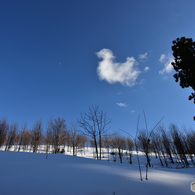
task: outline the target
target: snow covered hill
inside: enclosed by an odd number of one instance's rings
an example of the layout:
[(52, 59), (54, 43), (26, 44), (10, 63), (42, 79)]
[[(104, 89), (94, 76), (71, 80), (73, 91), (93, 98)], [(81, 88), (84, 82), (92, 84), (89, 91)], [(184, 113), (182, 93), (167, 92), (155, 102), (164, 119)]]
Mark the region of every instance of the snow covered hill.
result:
[[(176, 169), (155, 167), (149, 169), (149, 180), (140, 181), (139, 176), (139, 170), (137, 164), (123, 164), (92, 159), (60, 154), (49, 154), (46, 161), (46, 154), (42, 153), (10, 152), (0, 151), (0, 194), (3, 195), (131, 195), (142, 194), (159, 195), (172, 194), (182, 195), (193, 194), (190, 188), (191, 182), (195, 181), (195, 169), (193, 168)], [(145, 176), (145, 167), (142, 167), (143, 175), (143, 179)]]

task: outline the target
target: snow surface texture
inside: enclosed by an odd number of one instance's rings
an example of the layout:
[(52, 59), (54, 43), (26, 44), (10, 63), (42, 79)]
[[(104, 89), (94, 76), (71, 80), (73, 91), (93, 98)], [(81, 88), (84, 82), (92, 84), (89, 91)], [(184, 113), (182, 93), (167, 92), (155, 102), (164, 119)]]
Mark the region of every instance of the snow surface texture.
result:
[[(148, 176), (149, 180), (140, 181), (139, 176), (139, 170), (137, 164), (124, 164), (109, 162), (105, 160), (101, 161), (92, 159), (60, 154), (49, 154), (46, 161), (46, 154), (42, 153), (10, 152), (0, 151), (0, 195), (7, 195), (62, 195), (125, 195), (148, 194), (152, 195), (179, 194), (185, 195), (194, 193), (190, 189), (191, 182), (195, 181), (195, 169), (193, 168), (176, 169), (160, 168), (149, 168)], [(145, 167), (142, 167), (143, 174), (143, 178), (145, 178)]]

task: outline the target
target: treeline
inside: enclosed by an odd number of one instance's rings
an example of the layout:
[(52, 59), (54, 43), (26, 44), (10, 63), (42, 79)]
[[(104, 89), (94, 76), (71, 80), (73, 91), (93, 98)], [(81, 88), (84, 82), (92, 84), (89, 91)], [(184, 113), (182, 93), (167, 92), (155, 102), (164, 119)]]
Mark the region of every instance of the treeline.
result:
[[(4, 147), (6, 152), (14, 148), (14, 151), (39, 152), (51, 153), (55, 154), (60, 153), (64, 153), (66, 147), (68, 151), (72, 150), (72, 153), (75, 157), (77, 154), (77, 150), (90, 146), (94, 148), (94, 158), (98, 159), (102, 159), (102, 150), (106, 151), (108, 159), (109, 161), (110, 154), (115, 162), (118, 156), (122, 164), (123, 160), (126, 149), (129, 152), (130, 164), (132, 164), (132, 156), (134, 148), (134, 143), (132, 139), (120, 136), (118, 133), (111, 134), (113, 135), (101, 133), (101, 141), (97, 134), (98, 134), (98, 131), (92, 135), (88, 136), (83, 132), (78, 131), (78, 123), (72, 123), (68, 129), (64, 119), (59, 118), (54, 120), (50, 120), (47, 125), (45, 133), (43, 133), (43, 125), (41, 120), (37, 120), (32, 129), (28, 129), (27, 125), (24, 125), (21, 130), (18, 125), (19, 124), (9, 125), (7, 120), (3, 118), (0, 121), (0, 147)], [(99, 144), (99, 143), (101, 143), (101, 149)]]
[[(190, 158), (191, 164), (195, 167), (194, 157), (195, 155), (195, 131), (191, 129), (192, 130), (188, 130), (184, 128), (183, 128), (182, 132), (176, 125), (172, 124), (171, 124), (167, 131), (166, 129), (163, 125), (159, 126), (155, 132), (151, 134), (151, 140), (149, 143), (149, 152), (151, 152), (155, 153), (156, 158), (159, 158), (161, 165), (164, 166), (169, 167), (171, 162), (173, 164), (177, 163), (179, 167), (189, 167), (189, 160)], [(141, 132), (138, 138), (140, 142), (140, 147), (142, 150), (146, 155), (147, 157), (147, 147), (145, 147), (146, 143), (146, 137), (143, 132)]]
[(187, 167), (191, 164), (195, 167), (194, 156), (195, 158), (195, 131), (191, 129), (190, 130), (184, 129), (180, 130), (176, 125), (172, 124), (167, 129), (162, 125), (158, 126), (152, 133), (145, 130), (138, 130), (137, 137), (133, 138), (121, 136), (117, 133), (111, 136), (104, 136), (104, 148), (107, 148), (107, 152), (111, 154), (116, 162), (117, 155), (122, 164), (124, 157), (129, 156), (129, 163), (132, 164), (132, 155), (139, 151), (143, 152), (146, 158), (146, 162), (145, 165), (151, 166), (151, 155), (154, 155), (156, 159), (159, 159), (161, 166), (170, 167), (174, 164), (177, 164), (177, 166), (182, 168)]
[[(118, 133), (108, 134), (106, 127), (110, 122), (104, 113), (98, 111), (97, 107), (93, 107), (89, 113), (83, 113), (81, 119), (67, 127), (65, 119), (61, 118), (53, 120), (49, 120), (48, 125), (43, 133), (43, 125), (41, 120), (36, 121), (32, 129), (28, 129), (26, 125), (25, 125), (20, 129), (17, 124), (9, 125), (6, 119), (2, 118), (0, 121), (0, 147), (5, 149), (7, 151), (14, 148), (14, 151), (23, 151), (52, 153), (56, 154), (66, 152), (65, 149), (70, 152), (76, 157), (78, 149), (84, 150), (86, 147), (90, 146), (94, 148), (94, 158), (98, 159), (105, 158), (109, 160), (117, 161), (118, 158), (122, 164), (125, 158), (128, 158), (129, 163), (132, 164), (132, 156), (135, 155), (135, 151), (139, 151), (143, 152), (146, 158), (146, 165), (150, 167), (151, 166), (151, 155), (155, 156), (159, 161), (162, 166), (168, 167), (173, 166), (170, 164), (177, 164), (178, 167), (189, 167), (190, 164), (195, 167), (194, 157), (195, 155), (195, 131), (191, 129), (190, 130), (184, 129), (180, 130), (176, 125), (171, 124), (167, 130), (163, 125), (159, 126), (153, 131), (149, 132), (146, 130), (137, 130), (137, 137), (134, 138), (122, 136)], [(82, 127), (86, 125), (83, 131), (79, 131), (77, 127)], [(96, 119), (93, 116), (95, 111)], [(93, 123), (89, 123), (91, 119)]]
[(43, 129), (43, 125), (41, 120), (37, 120), (32, 129), (28, 129), (27, 125), (25, 125), (20, 130), (18, 124), (10, 125), (5, 118), (0, 120), (0, 147), (5, 146), (5, 151), (9, 151), (13, 146), (15, 151), (24, 151), (37, 152), (41, 149), (47, 153), (49, 152), (57, 154), (58, 153), (65, 153), (65, 146), (68, 146), (68, 151), (70, 147), (73, 148), (73, 155), (76, 155), (78, 148), (84, 148), (88, 139), (87, 136), (82, 134), (77, 131), (75, 124), (72, 124), (68, 130), (64, 119), (59, 118), (54, 120), (50, 120), (44, 134)]

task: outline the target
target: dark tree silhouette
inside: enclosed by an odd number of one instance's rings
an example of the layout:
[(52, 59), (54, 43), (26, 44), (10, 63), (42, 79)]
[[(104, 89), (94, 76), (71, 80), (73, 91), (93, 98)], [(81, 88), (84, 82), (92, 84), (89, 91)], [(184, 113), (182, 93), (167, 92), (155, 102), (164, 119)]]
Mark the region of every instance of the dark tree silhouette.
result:
[[(189, 101), (190, 100), (194, 99), (194, 103), (195, 103), (195, 42), (190, 38), (180, 37), (182, 38), (177, 38), (177, 39), (173, 41), (173, 45), (172, 48), (173, 52), (174, 60), (172, 63), (172, 65), (174, 69), (176, 72), (174, 75), (175, 80), (176, 82), (180, 81), (180, 85), (182, 88), (186, 88), (191, 87), (194, 91), (189, 97)], [(195, 121), (195, 116), (194, 119)]]

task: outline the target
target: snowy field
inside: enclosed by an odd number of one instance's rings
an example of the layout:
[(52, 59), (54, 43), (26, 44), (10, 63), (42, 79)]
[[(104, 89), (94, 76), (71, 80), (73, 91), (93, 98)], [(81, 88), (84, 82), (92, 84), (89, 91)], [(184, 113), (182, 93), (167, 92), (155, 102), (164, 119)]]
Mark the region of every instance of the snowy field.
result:
[[(46, 153), (35, 153), (4, 151), (0, 151), (0, 194), (3, 195), (81, 195), (117, 195), (144, 194), (155, 195), (180, 194), (184, 195), (191, 194), (195, 194), (191, 191), (190, 186), (191, 182), (195, 181), (195, 168), (185, 168), (181, 169), (171, 168), (163, 168), (159, 166), (158, 160), (151, 156), (151, 163), (153, 167), (149, 168), (148, 176), (149, 180), (145, 180), (145, 167), (143, 162), (145, 157), (140, 154), (140, 160), (142, 163), (142, 173), (144, 180), (140, 182), (139, 173), (139, 169), (137, 164), (135, 154), (133, 157), (133, 164), (131, 165), (124, 158), (124, 164), (117, 162), (108, 162), (106, 157), (103, 161), (91, 159), (93, 158), (92, 152), (90, 149), (83, 152), (78, 152), (78, 156), (83, 156), (87, 158), (72, 156), (68, 152), (66, 155), (62, 154), (49, 154), (46, 160)], [(112, 161), (111, 156), (109, 161)]]

